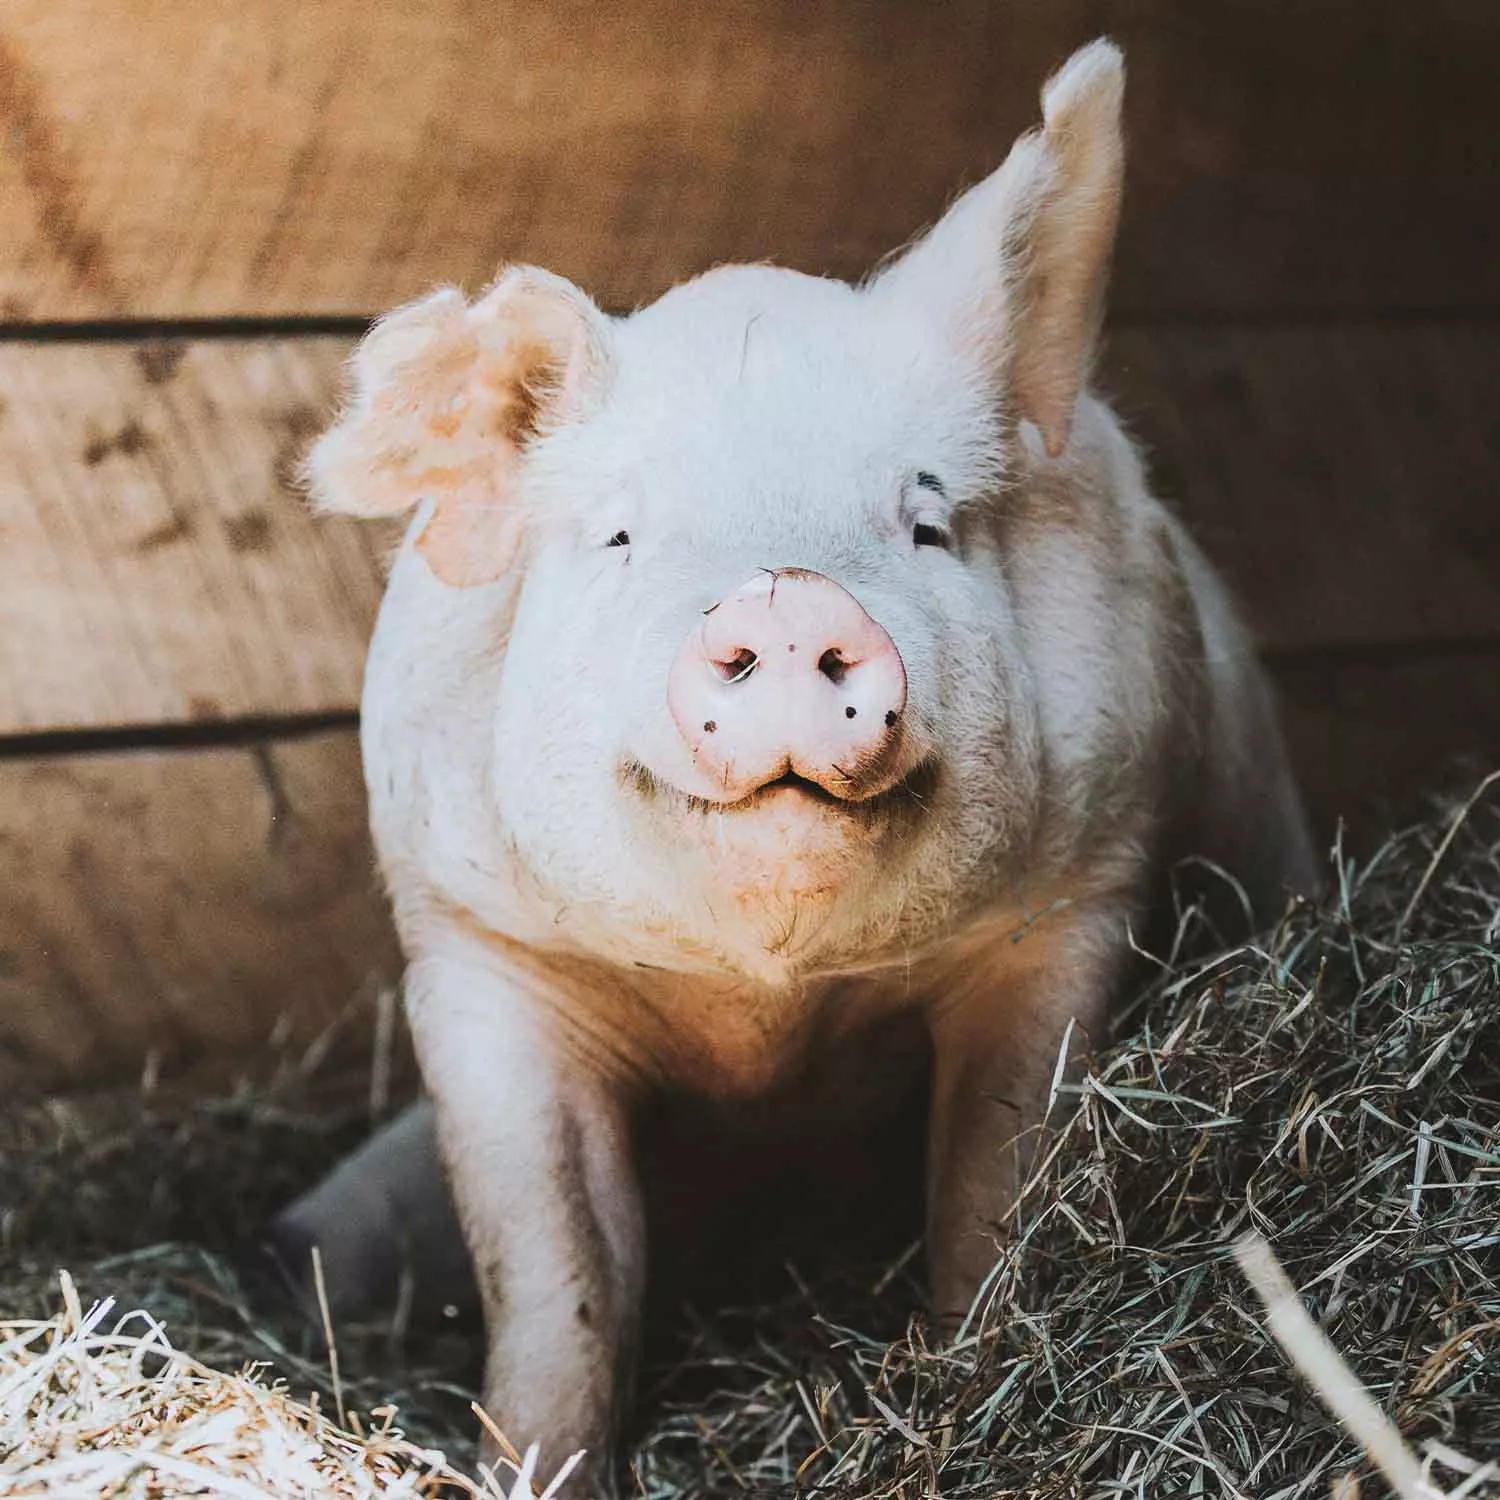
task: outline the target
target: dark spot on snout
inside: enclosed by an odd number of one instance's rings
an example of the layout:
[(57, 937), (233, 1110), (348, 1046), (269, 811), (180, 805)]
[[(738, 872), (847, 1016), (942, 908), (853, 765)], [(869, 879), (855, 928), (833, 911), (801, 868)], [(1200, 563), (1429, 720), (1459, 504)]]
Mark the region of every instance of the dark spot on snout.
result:
[(705, 732), (710, 734), (716, 732), (717, 726), (716, 721), (711, 720), (705, 722), (703, 726)]
[(797, 649), (795, 643), (789, 643), (786, 650), (790, 653), (795, 653), (796, 649)]
[(590, 1305), (587, 1301), (580, 1301), (575, 1310), (575, 1315), (578, 1322), (585, 1327), (592, 1326), (592, 1311)]
[(846, 718), (852, 719), (856, 717), (857, 711), (853, 705), (848, 705), (845, 710)]
[(898, 715), (894, 709), (887, 711), (884, 718), (884, 722), (887, 727), (893, 727), (897, 721)]

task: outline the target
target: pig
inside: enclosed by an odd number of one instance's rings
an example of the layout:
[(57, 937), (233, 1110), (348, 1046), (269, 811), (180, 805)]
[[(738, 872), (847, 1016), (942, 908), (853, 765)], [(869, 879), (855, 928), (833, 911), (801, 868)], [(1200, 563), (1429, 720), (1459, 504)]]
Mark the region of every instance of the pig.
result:
[(1123, 186), (1122, 54), (1104, 39), (1081, 49), (1044, 85), (1040, 124), (923, 235), (857, 285), (757, 264), (714, 268), (625, 317), (606, 315), (576, 286), (535, 267), (511, 266), (476, 300), (443, 288), (377, 322), (353, 357), (348, 403), (309, 456), (309, 487), (324, 511), (410, 519), (367, 657), (361, 736), (375, 846), (407, 961), (404, 998), (427, 1098), (279, 1219), (281, 1244), (320, 1244), (328, 1286), (355, 1303), (392, 1264), (398, 1240), (436, 1240), (455, 1206), (487, 1329), (483, 1405), (516, 1446), (539, 1442), (545, 1465), (585, 1452), (574, 1486), (610, 1494), (638, 1337), (647, 1248), (636, 1122), (651, 1099), (675, 1093), (715, 1107), (797, 1094), (817, 1064), (858, 1055), (872, 1025), (905, 1016), (926, 1039), (926, 1258), (934, 1317), (962, 1316), (994, 1265), (998, 1234), (1050, 1106), (1066, 1038), (1097, 1040), (1170, 866), (1189, 854), (1231, 870), (1260, 915), (1315, 883), (1311, 844), (1267, 684), (1223, 584), (1181, 526), (1150, 493), (1140, 454), (1090, 382)]

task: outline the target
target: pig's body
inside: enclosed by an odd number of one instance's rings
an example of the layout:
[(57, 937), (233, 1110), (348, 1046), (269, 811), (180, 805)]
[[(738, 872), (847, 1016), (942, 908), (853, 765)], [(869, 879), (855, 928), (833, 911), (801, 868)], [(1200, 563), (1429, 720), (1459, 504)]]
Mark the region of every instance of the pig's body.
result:
[[(395, 317), (361, 353), (358, 405), (323, 443), (313, 469), (325, 501), (380, 512), (428, 499), (396, 563), (368, 663), (362, 736), (376, 842), (408, 960), (407, 1007), (490, 1330), (486, 1402), (513, 1440), (590, 1449), (601, 1486), (632, 1357), (646, 1252), (633, 1123), (662, 1093), (728, 1101), (794, 1091), (799, 1075), (895, 1015), (919, 1017), (931, 1044), (927, 1249), (938, 1310), (961, 1311), (983, 1281), (1020, 1160), (1009, 1144), (1041, 1121), (1068, 1025), (1094, 1036), (1171, 858), (1197, 853), (1237, 871), (1265, 912), (1313, 874), (1307, 840), (1265, 685), (1216, 577), (1146, 487), (1139, 459), (1108, 409), (1084, 389), (1118, 192), (1118, 56), (1096, 45), (1073, 62), (1046, 95), (1047, 125), (909, 254), (863, 289), (760, 267), (718, 270), (625, 320), (606, 320), (564, 283), (516, 272), (472, 310), (448, 293)], [(334, 1288), (354, 1298), (413, 1216), (441, 1218), (424, 1112), (285, 1216), (289, 1237), (320, 1239)]]

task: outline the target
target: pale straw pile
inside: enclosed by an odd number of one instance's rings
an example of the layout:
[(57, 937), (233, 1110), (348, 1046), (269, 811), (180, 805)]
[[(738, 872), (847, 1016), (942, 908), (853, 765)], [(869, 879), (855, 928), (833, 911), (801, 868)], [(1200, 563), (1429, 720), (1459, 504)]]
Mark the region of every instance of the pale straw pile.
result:
[[(250, 1365), (233, 1374), (212, 1369), (173, 1347), (163, 1326), (144, 1309), (119, 1313), (112, 1297), (84, 1310), (68, 1272), (60, 1273), (63, 1308), (52, 1320), (0, 1322), (0, 1496), (133, 1497), (217, 1496), (229, 1500), (381, 1500), (455, 1493), (487, 1500), (522, 1500), (534, 1496), (535, 1450), (471, 1477), (452, 1468), (443, 1453), (409, 1440), (398, 1425), (395, 1407), (376, 1408), (367, 1424), (346, 1409), (335, 1418), (321, 1409), (316, 1395), (300, 1402), (262, 1366)], [(551, 1500), (572, 1466), (568, 1464), (539, 1494)]]

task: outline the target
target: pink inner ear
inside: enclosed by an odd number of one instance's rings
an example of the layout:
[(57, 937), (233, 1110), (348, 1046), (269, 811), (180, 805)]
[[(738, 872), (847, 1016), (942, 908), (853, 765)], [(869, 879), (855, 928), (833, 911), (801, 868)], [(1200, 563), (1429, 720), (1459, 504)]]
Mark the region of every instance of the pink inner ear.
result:
[(430, 463), (415, 479), (424, 497), (436, 499), (434, 513), (418, 540), (418, 547), (440, 580), (457, 587), (479, 586), (497, 581), (513, 563), (521, 542), (522, 526), (511, 492), (525, 447), (536, 435), (544, 406), (557, 395), (567, 376), (558, 349), (522, 327), (498, 347), (487, 347), (481, 339), (453, 389), (423, 403), (423, 437), (419, 454)]
[(520, 544), (522, 525), (515, 506), (497, 494), (488, 501), (463, 496), (439, 501), (432, 516), (415, 544), (439, 579), (453, 587), (474, 587), (496, 582), (514, 562)]
[(533, 434), (538, 400), (531, 387), (535, 368), (554, 356), (524, 334), (489, 348), (470, 323), (453, 329), (425, 357), (407, 366), (401, 381), (375, 398), (366, 419), (371, 428), (370, 477), (405, 492), (403, 508), (430, 498), (436, 507), (416, 544), (438, 577), (455, 587), (479, 586), (497, 580), (514, 561), (521, 529), (509, 496), (523, 445)]
[(447, 370), (442, 386), (418, 395), (415, 405), (425, 428), (419, 451), (427, 466), (421, 477), (422, 498), (435, 498), (435, 511), (416, 544), (439, 578), (457, 588), (496, 582), (514, 562), (523, 538), (524, 521), (511, 493), (525, 450), (548, 418), (571, 414), (591, 356), (586, 326), (579, 307), (522, 279), (504, 283), (469, 311), (467, 357)]
[(1069, 361), (1067, 351), (1056, 353), (1057, 368), (1044, 368), (1039, 371), (1017, 371), (1016, 392), (1021, 413), (1035, 424), (1040, 433), (1046, 453), (1055, 460), (1066, 449), (1070, 436), (1077, 395), (1084, 374), (1078, 360)]
[(369, 339), (357, 367), (358, 397), (349, 412), (319, 443), (310, 462), (311, 484), (320, 506), (365, 515), (397, 515), (430, 501), (434, 511), (415, 543), (439, 578), (458, 587), (494, 582), (513, 564), (524, 527), (513, 494), (524, 451), (549, 421), (570, 415), (594, 351), (587, 319), (599, 317), (581, 293), (539, 271), (511, 271), (479, 302), (469, 307), (457, 293), (439, 293), (392, 315)]

